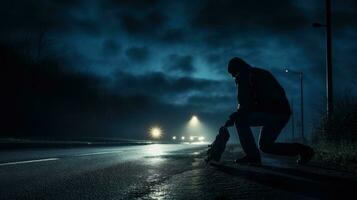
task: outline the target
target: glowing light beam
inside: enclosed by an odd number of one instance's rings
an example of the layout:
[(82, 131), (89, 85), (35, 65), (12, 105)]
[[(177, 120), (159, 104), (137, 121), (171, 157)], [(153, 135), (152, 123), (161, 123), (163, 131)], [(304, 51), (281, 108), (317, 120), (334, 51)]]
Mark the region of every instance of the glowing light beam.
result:
[(159, 127), (153, 127), (151, 128), (150, 129), (150, 134), (152, 138), (157, 139), (161, 138), (162, 134), (162, 129)]
[(197, 117), (198, 116), (193, 115), (188, 124), (190, 127), (197, 127), (200, 123)]

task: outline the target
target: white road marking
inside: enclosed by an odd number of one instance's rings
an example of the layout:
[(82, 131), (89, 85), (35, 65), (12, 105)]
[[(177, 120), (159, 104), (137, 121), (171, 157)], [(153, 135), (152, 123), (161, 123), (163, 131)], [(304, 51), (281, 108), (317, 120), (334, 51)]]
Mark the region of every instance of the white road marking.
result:
[[(19, 161), (3, 163), (0, 163), (0, 166), (4, 166), (13, 165), (22, 164), (33, 163), (40, 162), (53, 161), (61, 159), (59, 158), (47, 158), (45, 159), (39, 159), (33, 160)], [(85, 156), (98, 155), (114, 153), (124, 152), (122, 151), (107, 151), (105, 152), (101, 152), (89, 153), (74, 155), (74, 156), (78, 157)]]
[(4, 163), (0, 163), (0, 166), (15, 165), (20, 164), (33, 163), (38, 162), (42, 162), (51, 161), (58, 160), (61, 158), (48, 158), (44, 159), (40, 159), (32, 160), (22, 161), (10, 162)]
[(77, 156), (81, 157), (79, 156), (84, 156), (99, 155), (106, 154), (117, 153), (124, 152), (122, 151), (109, 151), (105, 152), (102, 152), (88, 153), (75, 155)]

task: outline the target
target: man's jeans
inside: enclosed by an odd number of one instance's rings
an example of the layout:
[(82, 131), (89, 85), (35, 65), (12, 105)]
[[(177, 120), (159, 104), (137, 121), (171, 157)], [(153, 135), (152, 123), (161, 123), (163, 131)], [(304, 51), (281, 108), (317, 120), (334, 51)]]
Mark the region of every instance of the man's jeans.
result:
[[(262, 113), (258, 112), (246, 114), (241, 113), (238, 111), (235, 116), (235, 124), (239, 137), (241, 145), (248, 157), (260, 157), (260, 154), (259, 149), (262, 151), (267, 153), (285, 156), (297, 156), (303, 150), (305, 146), (301, 144), (297, 143), (279, 143), (275, 142), (281, 131), (287, 123), (289, 119), (290, 115), (286, 114), (278, 114)], [(259, 142), (259, 148), (258, 150), (255, 142), (254, 137), (250, 128), (252, 126), (262, 126), (260, 133)]]

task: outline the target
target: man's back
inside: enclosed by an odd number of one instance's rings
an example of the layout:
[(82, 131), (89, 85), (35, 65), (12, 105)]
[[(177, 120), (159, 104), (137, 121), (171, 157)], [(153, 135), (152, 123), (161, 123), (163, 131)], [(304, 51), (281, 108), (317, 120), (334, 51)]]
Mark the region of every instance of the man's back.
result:
[[(248, 89), (251, 97), (250, 100), (250, 106), (253, 111), (261, 112), (278, 113), (290, 114), (290, 107), (283, 88), (270, 72), (259, 68), (251, 67), (250, 69), (249, 78), (245, 80), (250, 82), (247, 84), (242, 84), (243, 86), (241, 87), (238, 85), (238, 92), (240, 92), (239, 90), (244, 90)], [(249, 88), (244, 88), (245, 85), (249, 85)], [(240, 95), (238, 95), (238, 100), (240, 101)]]

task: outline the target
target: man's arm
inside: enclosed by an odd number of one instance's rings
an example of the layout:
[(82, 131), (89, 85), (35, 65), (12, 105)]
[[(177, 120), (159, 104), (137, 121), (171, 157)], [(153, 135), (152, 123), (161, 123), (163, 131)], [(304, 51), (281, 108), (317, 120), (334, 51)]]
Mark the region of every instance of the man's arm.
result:
[(238, 108), (239, 112), (248, 112), (250, 109), (251, 102), (250, 87), (250, 82), (249, 84), (250, 75), (248, 71), (247, 74), (241, 74), (240, 78), (239, 76), (238, 93), (238, 97), (237, 97), (239, 104)]
[(247, 74), (241, 74), (238, 81), (235, 81), (239, 84), (237, 84), (238, 90), (238, 94), (237, 98), (238, 102), (237, 111), (232, 113), (229, 117), (224, 126), (227, 127), (233, 126), (236, 120), (238, 112), (240, 113), (249, 112), (251, 103), (250, 88), (250, 84), (249, 82), (250, 76), (248, 71)]

